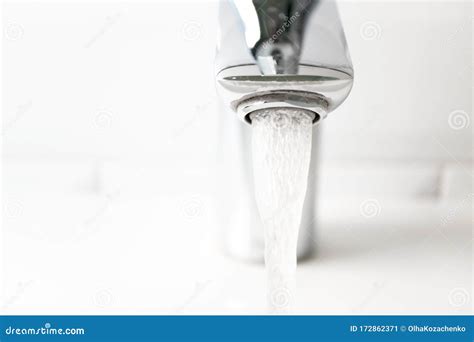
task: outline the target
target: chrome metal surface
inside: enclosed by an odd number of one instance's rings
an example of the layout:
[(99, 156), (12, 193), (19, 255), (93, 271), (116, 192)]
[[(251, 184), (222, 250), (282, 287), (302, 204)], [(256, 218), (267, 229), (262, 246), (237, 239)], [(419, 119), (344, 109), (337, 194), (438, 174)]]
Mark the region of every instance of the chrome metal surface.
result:
[(321, 118), (325, 116), (327, 105), (326, 100), (322, 97), (315, 94), (297, 91), (274, 91), (266, 93), (262, 92), (256, 93), (246, 99), (242, 99), (237, 105), (237, 112), (239, 116), (243, 118), (246, 122), (251, 123), (250, 116), (253, 112), (263, 109), (274, 108), (294, 108), (299, 109), (302, 111), (308, 111), (312, 114), (313, 122), (314, 123), (318, 122)]
[[(220, 157), (221, 173), (229, 177), (218, 187), (224, 204), (221, 214), (225, 245), (230, 254), (253, 260), (263, 260), (263, 235), (255, 200), (251, 156), (251, 133), (249, 115), (256, 110), (276, 108), (299, 108), (314, 114), (313, 124), (319, 123), (345, 100), (350, 92), (353, 82), (353, 70), (337, 8), (334, 0), (221, 0), (219, 8), (219, 32), (216, 59), (216, 87), (221, 100), (222, 113), (220, 117), (219, 129), (222, 144)], [(298, 244), (298, 257), (310, 255), (314, 244), (317, 162), (319, 128), (315, 125), (313, 129), (312, 155)], [(234, 112), (242, 122), (237, 121), (229, 112)]]
[(353, 71), (342, 27), (335, 3), (331, 0), (256, 0), (252, 1), (221, 1), (219, 13), (219, 38), (216, 59), (216, 73), (217, 89), (225, 104), (239, 114), (240, 119), (244, 120), (248, 113), (238, 112), (239, 103), (251, 97), (274, 92), (283, 96), (282, 101), (276, 101), (275, 105), (280, 106), (286, 95), (298, 91), (308, 96), (308, 100), (302, 102), (304, 109), (315, 110), (311, 100), (315, 93), (326, 105), (318, 115), (322, 118), (339, 106), (348, 95), (352, 87)]

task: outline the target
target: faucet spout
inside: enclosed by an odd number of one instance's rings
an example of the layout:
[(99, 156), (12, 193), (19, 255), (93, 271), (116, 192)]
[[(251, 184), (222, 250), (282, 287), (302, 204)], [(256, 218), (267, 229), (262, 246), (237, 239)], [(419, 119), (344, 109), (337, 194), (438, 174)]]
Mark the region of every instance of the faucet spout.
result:
[(317, 122), (338, 106), (348, 95), (352, 87), (353, 71), (337, 9), (333, 0), (266, 0), (240, 1), (222, 0), (220, 4), (219, 25), (220, 34), (216, 58), (216, 79), (218, 91), (226, 106), (236, 112), (243, 121), (250, 122), (249, 114), (259, 109), (290, 107), (312, 111)]

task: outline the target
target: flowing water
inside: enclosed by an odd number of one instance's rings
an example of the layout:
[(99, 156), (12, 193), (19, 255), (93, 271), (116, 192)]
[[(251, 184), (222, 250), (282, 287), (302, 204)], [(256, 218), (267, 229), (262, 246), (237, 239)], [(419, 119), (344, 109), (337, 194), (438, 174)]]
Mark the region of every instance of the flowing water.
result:
[(261, 110), (251, 114), (252, 128), (252, 144), (255, 190), (257, 204), (264, 229), (265, 249), (265, 261), (267, 276), (267, 292), (268, 304), (270, 312), (275, 314), (288, 313), (291, 309), (296, 283), (297, 241), (302, 211), (306, 190), (311, 151), (312, 127), (312, 117), (304, 111), (293, 109), (283, 108)]

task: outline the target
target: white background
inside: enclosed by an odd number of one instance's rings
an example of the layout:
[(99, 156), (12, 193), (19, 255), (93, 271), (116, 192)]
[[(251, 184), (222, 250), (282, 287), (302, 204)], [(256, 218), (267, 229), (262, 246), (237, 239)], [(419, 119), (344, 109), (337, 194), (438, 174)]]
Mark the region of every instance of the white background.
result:
[[(264, 278), (262, 265), (250, 265), (223, 255), (217, 243), (213, 188), (215, 181), (217, 135), (217, 100), (214, 88), (214, 59), (216, 35), (216, 2), (77, 3), (68, 1), (60, 3), (7, 3), (3, 5), (2, 125), (3, 149), (3, 311), (9, 313), (264, 313)], [(472, 102), (472, 11), (470, 2), (340, 2), (339, 8), (355, 70), (355, 85), (347, 101), (322, 124), (319, 225), (316, 256), (299, 266), (297, 312), (325, 314), (378, 313), (409, 314), (465, 314), (471, 312), (472, 276), (473, 133)], [(366, 215), (363, 208), (366, 203), (376, 203), (376, 215)]]

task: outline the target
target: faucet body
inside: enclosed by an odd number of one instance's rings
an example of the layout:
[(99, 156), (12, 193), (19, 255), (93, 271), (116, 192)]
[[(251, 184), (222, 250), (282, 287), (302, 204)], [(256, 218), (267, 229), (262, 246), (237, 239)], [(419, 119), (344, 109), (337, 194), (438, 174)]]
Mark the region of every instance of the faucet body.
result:
[[(334, 0), (264, 0), (242, 1), (221, 0), (219, 7), (219, 33), (216, 58), (216, 88), (221, 100), (220, 106), (223, 112), (230, 112), (234, 114), (222, 113), (220, 119), (222, 174), (230, 177), (220, 189), (225, 189), (225, 198), (232, 200), (231, 212), (221, 209), (224, 239), (230, 252), (250, 259), (263, 258), (263, 235), (254, 196), (251, 150), (251, 129), (246, 125), (251, 124), (250, 115), (255, 110), (277, 108), (297, 108), (314, 113), (312, 153), (308, 184), (299, 236), (298, 253), (299, 257), (310, 254), (313, 241), (315, 217), (317, 161), (319, 129), (316, 125), (343, 102), (351, 90), (353, 81), (353, 70), (337, 8)], [(235, 114), (241, 121), (235, 120)]]

